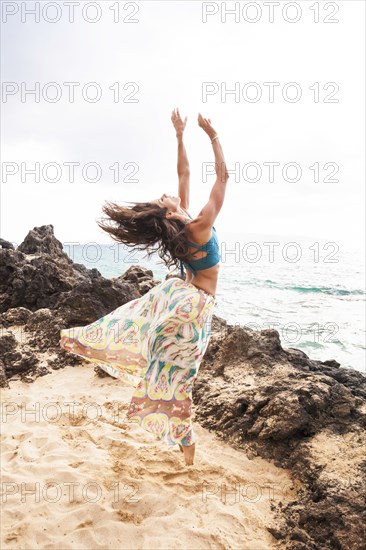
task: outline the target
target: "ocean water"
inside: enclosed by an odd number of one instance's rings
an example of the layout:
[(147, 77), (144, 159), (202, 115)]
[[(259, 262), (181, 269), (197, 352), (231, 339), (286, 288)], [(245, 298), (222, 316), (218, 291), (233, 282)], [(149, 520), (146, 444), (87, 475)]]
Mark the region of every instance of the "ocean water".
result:
[[(365, 269), (363, 256), (355, 250), (345, 249), (334, 242), (307, 239), (244, 235), (219, 232), (221, 263), (216, 298), (215, 314), (225, 319), (230, 323), (257, 329), (274, 328), (278, 330), (283, 348), (300, 348), (312, 359), (324, 360), (335, 359), (344, 367), (351, 367), (365, 374)], [(74, 262), (81, 263), (90, 268), (97, 268), (105, 278), (118, 277), (134, 264), (153, 270), (155, 280), (163, 280), (167, 274), (176, 270), (169, 271), (157, 255), (148, 260), (145, 252), (136, 252), (125, 246), (114, 242), (106, 245), (91, 242), (87, 243), (64, 243), (64, 250)]]

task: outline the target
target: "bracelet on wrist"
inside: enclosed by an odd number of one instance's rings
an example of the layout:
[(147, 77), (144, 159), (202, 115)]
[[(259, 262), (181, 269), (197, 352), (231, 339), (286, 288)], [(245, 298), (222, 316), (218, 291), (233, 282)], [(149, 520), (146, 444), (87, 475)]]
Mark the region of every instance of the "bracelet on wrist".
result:
[(218, 139), (218, 135), (216, 135), (211, 141), (212, 144), (214, 140)]

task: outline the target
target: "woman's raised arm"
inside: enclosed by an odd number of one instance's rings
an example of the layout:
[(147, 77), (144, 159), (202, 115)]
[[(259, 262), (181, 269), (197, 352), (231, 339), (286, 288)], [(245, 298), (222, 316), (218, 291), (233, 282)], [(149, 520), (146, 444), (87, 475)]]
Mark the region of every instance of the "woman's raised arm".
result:
[(199, 226), (206, 227), (212, 227), (219, 212), (223, 204), (226, 190), (226, 186), (229, 176), (226, 165), (223, 152), (217, 132), (212, 127), (210, 119), (205, 119), (199, 113), (198, 120), (199, 124), (211, 139), (215, 158), (215, 169), (217, 177), (210, 194), (209, 200), (197, 217), (197, 221), (201, 220)]
[(181, 200), (181, 207), (187, 210), (189, 209), (190, 183), (190, 169), (187, 155), (183, 140), (183, 135), (186, 123), (188, 117), (185, 118), (184, 123), (182, 120), (179, 113), (179, 108), (173, 110), (171, 118), (176, 131), (176, 135), (178, 143), (178, 155), (177, 168), (179, 184), (178, 185), (178, 195)]

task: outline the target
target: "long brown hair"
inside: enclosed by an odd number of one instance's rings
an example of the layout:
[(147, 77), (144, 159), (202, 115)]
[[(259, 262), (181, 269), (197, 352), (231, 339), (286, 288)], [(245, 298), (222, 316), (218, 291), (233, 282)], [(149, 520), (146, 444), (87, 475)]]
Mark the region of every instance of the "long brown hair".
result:
[(185, 224), (179, 219), (168, 219), (164, 217), (169, 209), (150, 202), (137, 202), (123, 201), (134, 206), (130, 207), (121, 206), (112, 201), (106, 201), (102, 208), (107, 217), (104, 221), (97, 221), (98, 226), (109, 234), (114, 240), (127, 246), (139, 250), (146, 250), (148, 257), (157, 252), (168, 268), (172, 266), (179, 267), (178, 260), (189, 260), (193, 254), (189, 252), (188, 240), (184, 232)]

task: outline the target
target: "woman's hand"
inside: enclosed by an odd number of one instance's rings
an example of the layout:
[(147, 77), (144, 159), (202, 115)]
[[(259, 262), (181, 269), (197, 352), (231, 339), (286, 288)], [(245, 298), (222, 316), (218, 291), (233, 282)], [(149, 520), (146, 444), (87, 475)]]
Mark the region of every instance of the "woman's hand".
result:
[(205, 131), (210, 138), (212, 140), (217, 134), (217, 133), (214, 129), (211, 124), (211, 120), (209, 119), (203, 118), (201, 114), (199, 112), (198, 117), (198, 123), (201, 128)]
[(186, 116), (184, 122), (182, 119), (180, 115), (178, 107), (172, 111), (172, 114), (171, 119), (175, 128), (177, 137), (178, 136), (182, 136), (186, 125), (187, 119), (188, 117)]

